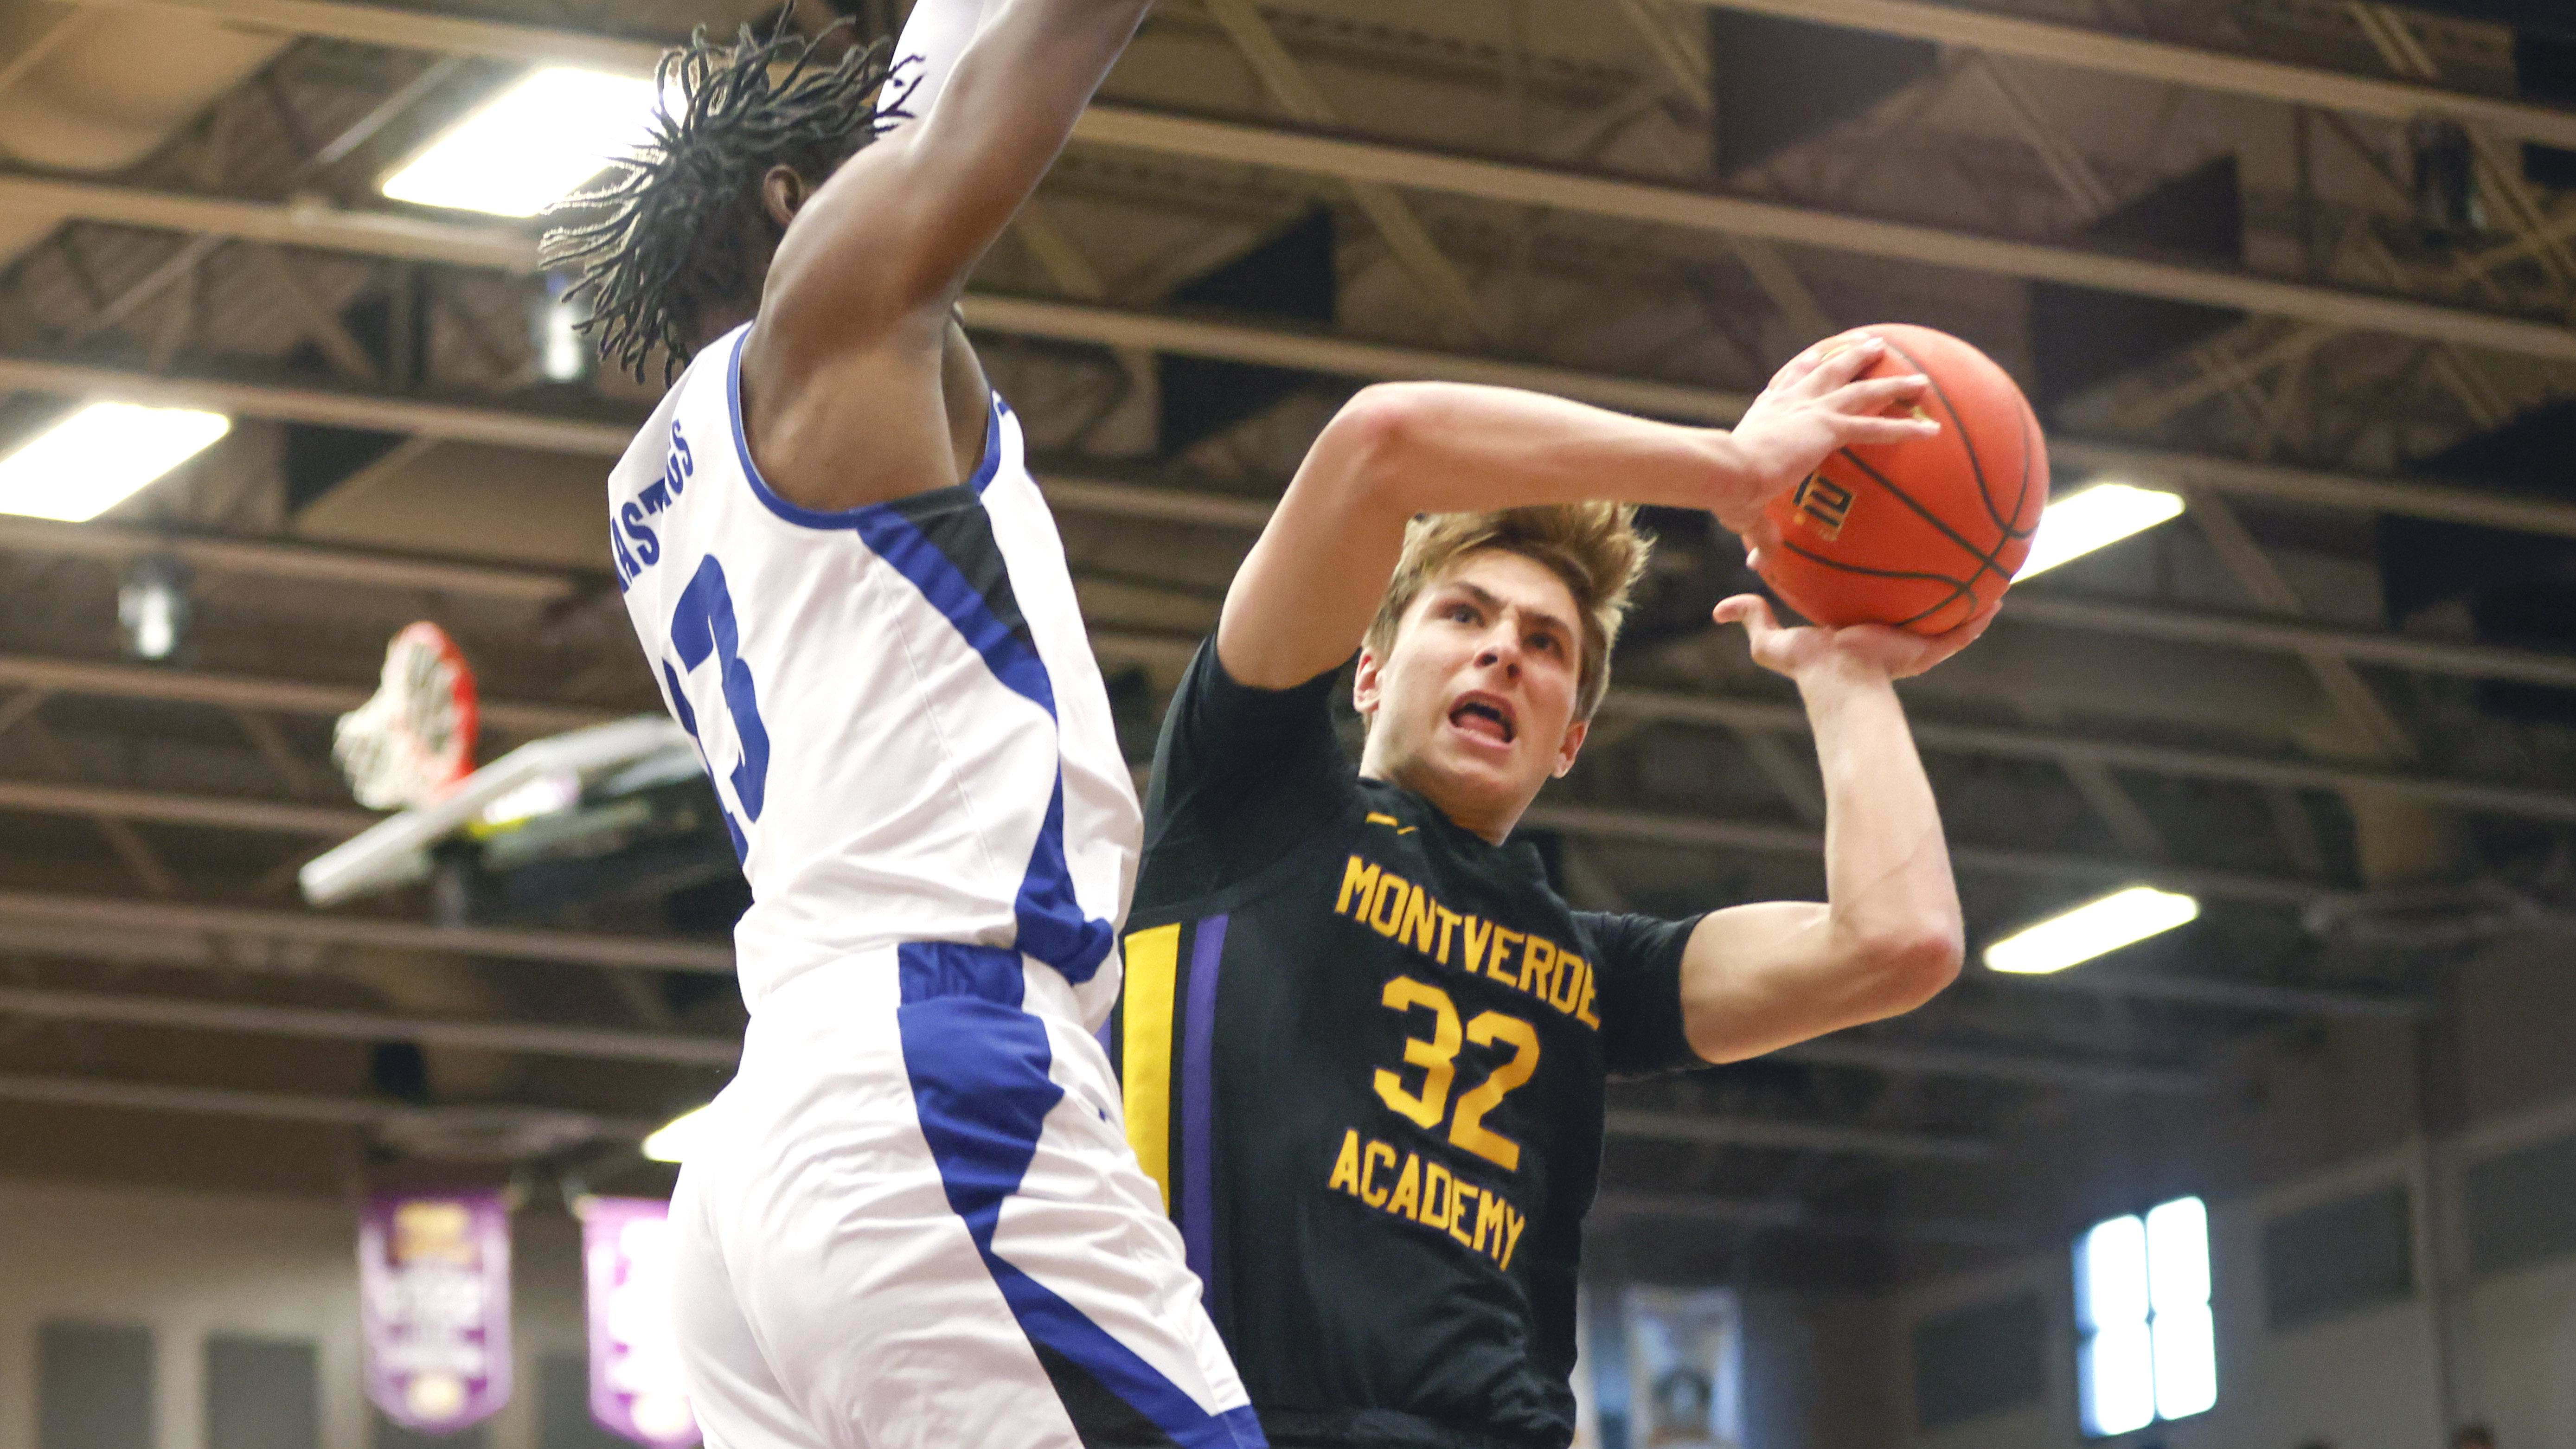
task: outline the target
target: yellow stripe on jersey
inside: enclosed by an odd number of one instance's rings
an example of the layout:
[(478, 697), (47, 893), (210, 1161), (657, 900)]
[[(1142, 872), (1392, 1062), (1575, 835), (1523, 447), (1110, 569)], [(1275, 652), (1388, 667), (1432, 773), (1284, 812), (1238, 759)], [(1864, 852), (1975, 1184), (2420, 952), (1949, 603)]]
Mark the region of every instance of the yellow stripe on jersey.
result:
[(1174, 1009), (1180, 924), (1176, 923), (1132, 933), (1125, 942), (1123, 1012), (1123, 1100), (1128, 1138), (1141, 1167), (1156, 1183), (1168, 1212), (1171, 1198), (1170, 1149), (1170, 1115)]

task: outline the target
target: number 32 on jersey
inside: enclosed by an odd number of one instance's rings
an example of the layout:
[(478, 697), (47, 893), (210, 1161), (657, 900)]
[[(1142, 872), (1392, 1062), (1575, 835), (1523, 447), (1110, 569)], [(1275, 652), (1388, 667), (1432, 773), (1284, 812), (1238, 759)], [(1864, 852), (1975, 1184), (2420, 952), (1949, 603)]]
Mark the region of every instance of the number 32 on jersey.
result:
[[(1374, 1090), (1387, 1107), (1421, 1127), (1436, 1130), (1444, 1115), (1449, 1115), (1449, 1142), (1512, 1172), (1518, 1170), (1520, 1144), (1484, 1125), (1484, 1118), (1512, 1091), (1527, 1082), (1539, 1067), (1540, 1045), (1535, 1027), (1523, 1019), (1488, 1010), (1463, 1023), (1452, 997), (1443, 989), (1407, 974), (1388, 980), (1381, 997), (1384, 1006), (1403, 1013), (1430, 1012), (1432, 1021), (1430, 1037), (1408, 1037), (1403, 1044), (1406, 1066), (1423, 1070), (1419, 1085), (1408, 1086), (1401, 1072), (1380, 1067), (1373, 1075)], [(1454, 1116), (1447, 1111), (1456, 1076), (1456, 1060), (1462, 1041), (1479, 1046), (1510, 1048), (1512, 1055), (1495, 1066), (1481, 1083), (1457, 1098)]]

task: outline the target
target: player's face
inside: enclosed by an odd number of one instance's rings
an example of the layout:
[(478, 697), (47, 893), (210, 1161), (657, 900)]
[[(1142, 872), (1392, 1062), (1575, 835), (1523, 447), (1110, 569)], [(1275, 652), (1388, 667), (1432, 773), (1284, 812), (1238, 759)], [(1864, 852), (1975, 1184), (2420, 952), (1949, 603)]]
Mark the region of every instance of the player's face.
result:
[(1580, 614), (1568, 585), (1545, 565), (1520, 554), (1488, 549), (1467, 555), (1423, 591), (1405, 614), (1385, 660), (1363, 652), (1354, 686), (1356, 707), (1371, 720), (1362, 771), (1419, 792), (1460, 824), (1494, 838), (1507, 831), (1548, 779), (1571, 767), (1585, 728), (1573, 719), (1580, 669)]

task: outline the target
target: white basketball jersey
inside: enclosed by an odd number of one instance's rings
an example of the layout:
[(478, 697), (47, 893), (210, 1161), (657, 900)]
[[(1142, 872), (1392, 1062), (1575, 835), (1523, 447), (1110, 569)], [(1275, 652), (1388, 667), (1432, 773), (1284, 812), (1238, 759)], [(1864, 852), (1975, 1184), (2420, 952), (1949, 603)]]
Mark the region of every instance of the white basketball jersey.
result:
[(1095, 1028), (1117, 995), (1116, 931), (1133, 884), (1141, 817), (1054, 524), (1026, 465), (1020, 426), (996, 396), (981, 465), (969, 482), (845, 512), (808, 511), (777, 497), (758, 475), (741, 428), (738, 367), (747, 325), (707, 348), (669, 391), (609, 478), (615, 565), (632, 623), (675, 717), (698, 741), (755, 901), (735, 930), (741, 991), (753, 1011), (784, 980), (874, 946), (936, 940), (1013, 948), (1064, 973)]

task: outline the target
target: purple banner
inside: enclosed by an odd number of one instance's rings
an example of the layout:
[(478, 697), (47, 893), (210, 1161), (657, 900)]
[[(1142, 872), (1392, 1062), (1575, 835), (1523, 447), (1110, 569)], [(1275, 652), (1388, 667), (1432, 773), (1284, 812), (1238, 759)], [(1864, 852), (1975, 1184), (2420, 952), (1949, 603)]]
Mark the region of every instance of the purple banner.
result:
[(683, 1449), (701, 1439), (686, 1392), (678, 1356), (666, 1201), (654, 1199), (592, 1197), (580, 1203), (583, 1226), (592, 1416), (603, 1428), (651, 1449)]
[(379, 1195), (370, 1199), (360, 1227), (361, 1308), (367, 1395), (388, 1418), (405, 1427), (432, 1436), (452, 1433), (491, 1416), (507, 1402), (511, 1392), (510, 1293), (510, 1226), (507, 1208), (497, 1193), (463, 1193), (442, 1195)]

